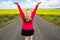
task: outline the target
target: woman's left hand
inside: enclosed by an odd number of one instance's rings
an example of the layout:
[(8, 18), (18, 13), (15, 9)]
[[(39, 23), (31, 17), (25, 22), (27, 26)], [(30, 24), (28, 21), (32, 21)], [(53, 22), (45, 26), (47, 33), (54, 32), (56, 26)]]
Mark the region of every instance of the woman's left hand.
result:
[(19, 3), (17, 2), (12, 2), (17, 5)]
[(42, 3), (43, 2), (38, 2), (38, 5)]

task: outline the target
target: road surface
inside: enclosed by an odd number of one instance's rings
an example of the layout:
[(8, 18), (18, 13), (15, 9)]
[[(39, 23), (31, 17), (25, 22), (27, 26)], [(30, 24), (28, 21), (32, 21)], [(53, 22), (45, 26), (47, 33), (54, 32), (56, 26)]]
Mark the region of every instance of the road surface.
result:
[[(33, 39), (34, 40), (60, 40), (60, 28), (55, 25), (52, 24), (40, 18), (36, 17), (35, 16), (34, 24), (35, 26), (34, 27), (35, 33)], [(24, 40), (24, 37), (20, 34), (21, 32), (21, 22), (22, 24), (21, 19), (19, 19), (19, 20), (13, 23), (12, 23), (1, 29), (0, 30), (0, 40)]]

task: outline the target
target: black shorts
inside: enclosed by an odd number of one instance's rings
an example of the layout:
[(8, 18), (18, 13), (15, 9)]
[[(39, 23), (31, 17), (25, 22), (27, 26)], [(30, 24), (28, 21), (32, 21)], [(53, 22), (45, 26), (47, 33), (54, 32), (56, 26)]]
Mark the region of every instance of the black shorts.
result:
[(30, 36), (34, 34), (34, 29), (30, 30), (26, 30), (22, 29), (21, 35), (26, 36)]

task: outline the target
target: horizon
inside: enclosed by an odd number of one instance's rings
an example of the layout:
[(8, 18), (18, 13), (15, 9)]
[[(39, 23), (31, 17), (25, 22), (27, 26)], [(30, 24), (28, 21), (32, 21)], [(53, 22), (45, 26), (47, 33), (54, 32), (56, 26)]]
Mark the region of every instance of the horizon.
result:
[[(55, 9), (59, 9), (60, 11), (60, 8), (40, 8), (38, 10), (42, 9), (40, 10), (47, 9), (48, 10), (49, 9), (53, 9), (53, 10)], [(0, 9), (1, 10), (19, 10), (17, 9)], [(25, 10), (25, 8), (21, 9), (24, 10)], [(32, 10), (34, 9), (32, 8), (31, 8)]]

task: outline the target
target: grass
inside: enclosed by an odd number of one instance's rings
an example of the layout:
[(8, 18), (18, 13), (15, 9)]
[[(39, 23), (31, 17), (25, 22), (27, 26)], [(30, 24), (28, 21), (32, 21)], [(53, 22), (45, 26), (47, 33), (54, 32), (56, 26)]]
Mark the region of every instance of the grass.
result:
[(1, 14), (0, 17), (0, 28), (4, 27), (6, 25), (15, 21), (19, 19), (19, 18), (18, 14), (11, 14), (7, 15), (9, 14), (3, 14), (5, 15)]
[(54, 15), (48, 15), (40, 14), (36, 14), (41, 17), (47, 21), (48, 21), (60, 27), (60, 16)]

